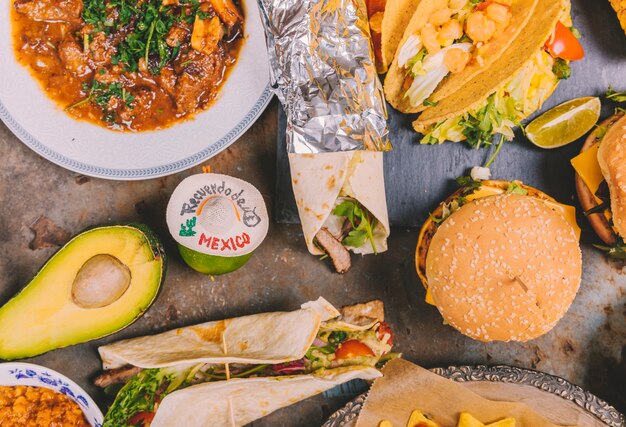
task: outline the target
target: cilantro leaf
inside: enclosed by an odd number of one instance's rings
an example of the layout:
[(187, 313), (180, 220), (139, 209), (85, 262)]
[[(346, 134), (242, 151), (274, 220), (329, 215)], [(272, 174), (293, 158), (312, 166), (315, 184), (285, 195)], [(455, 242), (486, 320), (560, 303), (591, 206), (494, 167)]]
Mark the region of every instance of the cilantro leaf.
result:
[(610, 85), (606, 93), (606, 98), (615, 102), (622, 103), (622, 102), (626, 102), (626, 91), (619, 92), (615, 92), (612, 87)]

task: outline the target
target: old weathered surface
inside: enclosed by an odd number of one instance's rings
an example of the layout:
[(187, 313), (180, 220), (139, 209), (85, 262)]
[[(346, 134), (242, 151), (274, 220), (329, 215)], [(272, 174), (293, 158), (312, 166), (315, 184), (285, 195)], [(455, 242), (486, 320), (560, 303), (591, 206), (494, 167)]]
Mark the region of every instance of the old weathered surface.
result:
[[(395, 228), (392, 233), (389, 252), (377, 256), (353, 257), (353, 268), (344, 276), (332, 273), (329, 265), (308, 254), (299, 226), (271, 224), (268, 238), (243, 268), (227, 276), (210, 278), (190, 270), (179, 257), (173, 239), (167, 234), (164, 214), (167, 201), (175, 186), (189, 174), (201, 172), (201, 167), (166, 178), (137, 182), (115, 182), (84, 178), (47, 162), (29, 150), (1, 124), (0, 134), (0, 302), (4, 303), (27, 282), (54, 251), (53, 247), (30, 250), (33, 234), (29, 227), (41, 216), (46, 216), (57, 226), (73, 234), (91, 225), (131, 221), (146, 222), (160, 234), (170, 255), (166, 281), (157, 300), (144, 316), (128, 328), (105, 339), (54, 351), (29, 361), (47, 366), (66, 374), (88, 390), (105, 411), (109, 399), (90, 383), (100, 367), (96, 349), (98, 345), (120, 339), (159, 332), (178, 326), (203, 321), (266, 311), (295, 309), (303, 302), (322, 295), (335, 304), (340, 305), (380, 298), (385, 301), (387, 318), (396, 333), (397, 348), (409, 359), (428, 367), (452, 364), (501, 363), (534, 368), (557, 374), (586, 387), (626, 411), (626, 392), (623, 380), (626, 368), (626, 279), (619, 264), (608, 263), (592, 249), (585, 247), (584, 260), (587, 265), (579, 297), (565, 319), (547, 336), (526, 344), (484, 344), (472, 341), (443, 325), (436, 309), (424, 303), (424, 291), (417, 279), (413, 258), (418, 230)], [(275, 194), (276, 101), (260, 119), (241, 140), (209, 162), (213, 171), (232, 175), (252, 182), (263, 194), (271, 210)], [(329, 399), (319, 396), (258, 421), (254, 426), (319, 426), (326, 417), (350, 398)]]

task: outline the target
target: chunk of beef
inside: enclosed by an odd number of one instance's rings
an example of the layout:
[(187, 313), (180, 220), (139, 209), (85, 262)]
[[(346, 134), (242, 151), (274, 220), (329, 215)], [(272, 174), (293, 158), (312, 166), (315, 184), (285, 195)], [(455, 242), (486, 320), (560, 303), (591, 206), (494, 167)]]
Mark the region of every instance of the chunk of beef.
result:
[(318, 232), (315, 237), (317, 243), (330, 258), (337, 272), (341, 274), (345, 273), (351, 268), (351, 261), (350, 254), (340, 241), (335, 238), (326, 228), (322, 228)]
[(181, 63), (189, 63), (178, 77), (175, 87), (174, 94), (175, 101), (178, 113), (187, 113), (193, 111), (199, 107), (202, 101), (202, 95), (206, 92), (212, 90), (216, 83), (221, 81), (222, 77), (223, 61), (222, 56), (218, 54), (210, 55), (205, 55), (194, 50), (192, 50), (182, 58)]
[(58, 53), (62, 63), (66, 69), (77, 76), (84, 76), (88, 74), (92, 71), (89, 66), (87, 57), (84, 54), (77, 42), (70, 36), (68, 36), (58, 45)]
[(34, 21), (56, 22), (80, 22), (83, 8), (83, 4), (82, 0), (18, 0), (15, 4), (15, 8), (18, 13), (24, 14)]
[(155, 77), (160, 87), (170, 96), (174, 97), (177, 79), (177, 76), (173, 70), (169, 67), (165, 67), (161, 69), (159, 74)]
[(182, 45), (189, 37), (189, 29), (181, 25), (173, 25), (170, 29), (166, 38), (166, 44), (173, 48)]
[(116, 48), (106, 35), (105, 33), (101, 32), (92, 33), (91, 41), (89, 45), (88, 55), (90, 59), (95, 66), (106, 66), (110, 64), (112, 56), (116, 53)]
[(143, 369), (135, 366), (128, 365), (115, 369), (107, 370), (103, 372), (95, 378), (94, 383), (97, 387), (105, 388), (111, 385), (116, 384), (125, 383), (132, 377), (138, 373)]

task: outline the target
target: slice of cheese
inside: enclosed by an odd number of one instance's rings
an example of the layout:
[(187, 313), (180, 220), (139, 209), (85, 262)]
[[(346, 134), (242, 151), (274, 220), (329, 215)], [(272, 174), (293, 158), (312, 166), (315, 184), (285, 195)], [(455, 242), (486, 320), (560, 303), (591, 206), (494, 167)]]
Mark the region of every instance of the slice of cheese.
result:
[[(581, 153), (570, 161), (575, 170), (594, 195), (604, 179), (597, 157), (600, 144), (596, 144), (589, 149)], [(597, 201), (601, 204), (601, 200), (596, 197)]]

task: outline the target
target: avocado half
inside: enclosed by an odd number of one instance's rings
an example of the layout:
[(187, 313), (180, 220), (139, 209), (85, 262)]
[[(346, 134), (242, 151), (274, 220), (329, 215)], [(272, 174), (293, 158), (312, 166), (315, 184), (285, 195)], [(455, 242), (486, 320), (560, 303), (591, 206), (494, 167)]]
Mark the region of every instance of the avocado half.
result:
[(165, 276), (166, 266), (166, 256), (161, 244), (156, 236), (147, 226), (139, 224), (93, 227), (77, 235), (55, 253), (39, 271), (27, 286), (0, 309), (0, 359), (8, 360), (35, 356), (51, 350), (77, 344), (107, 336), (128, 326), (143, 314), (155, 299)]

